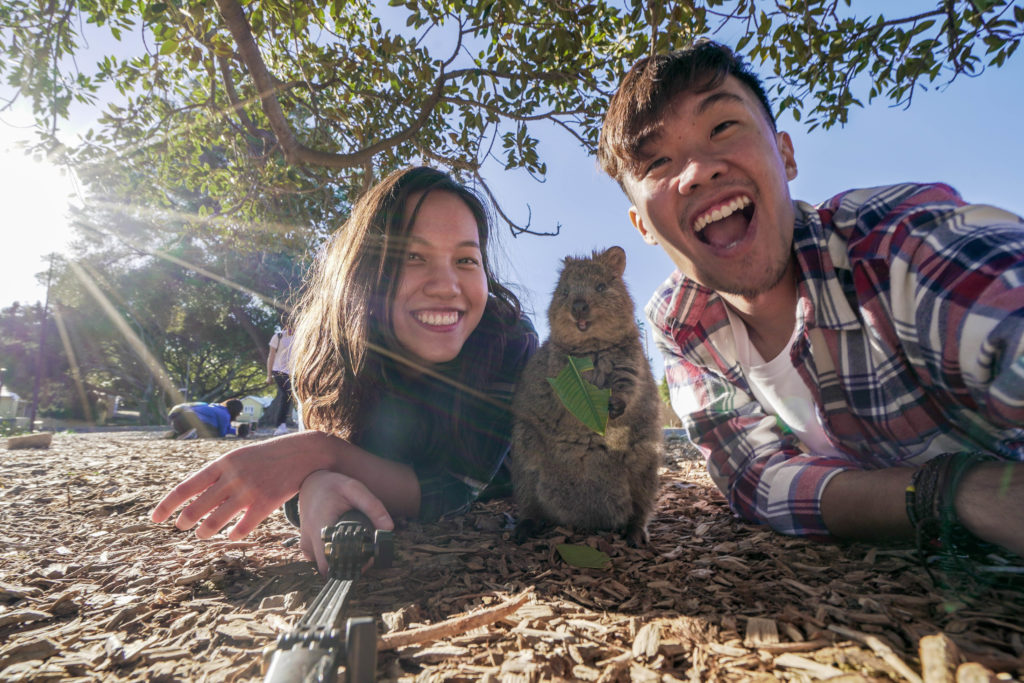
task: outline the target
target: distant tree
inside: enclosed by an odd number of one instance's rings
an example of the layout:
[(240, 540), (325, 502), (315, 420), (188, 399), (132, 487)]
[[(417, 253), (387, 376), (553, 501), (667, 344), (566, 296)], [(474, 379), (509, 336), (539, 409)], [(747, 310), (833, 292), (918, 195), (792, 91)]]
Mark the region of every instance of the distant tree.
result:
[[(55, 318), (51, 315), (44, 316), (42, 303), (26, 306), (16, 303), (0, 310), (0, 367), (6, 368), (2, 386), (8, 391), (18, 394), (22, 401), (32, 401), (35, 394), (35, 379), (39, 377), (38, 416), (83, 417), (86, 411), (81, 404), (75, 400), (69, 364), (62, 348), (61, 339)], [(43, 353), (39, 352), (41, 340), (44, 344)], [(45, 335), (41, 334), (44, 323), (47, 329)]]

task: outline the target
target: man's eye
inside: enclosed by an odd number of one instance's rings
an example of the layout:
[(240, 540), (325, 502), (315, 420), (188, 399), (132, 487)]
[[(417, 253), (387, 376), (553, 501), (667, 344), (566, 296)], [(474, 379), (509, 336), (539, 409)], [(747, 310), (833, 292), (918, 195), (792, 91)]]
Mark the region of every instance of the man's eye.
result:
[(668, 159), (665, 157), (660, 157), (650, 162), (644, 166), (643, 175), (645, 176), (650, 174), (668, 162)]
[(714, 127), (711, 133), (712, 137), (726, 131), (729, 128), (736, 124), (736, 121), (730, 120), (721, 123)]

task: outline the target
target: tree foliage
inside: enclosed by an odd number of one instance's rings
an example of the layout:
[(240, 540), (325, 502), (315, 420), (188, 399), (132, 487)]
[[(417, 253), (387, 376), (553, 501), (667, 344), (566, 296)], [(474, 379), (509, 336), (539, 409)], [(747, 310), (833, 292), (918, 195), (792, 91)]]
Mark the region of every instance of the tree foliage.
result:
[[(0, 310), (0, 367), (4, 368), (2, 380), (4, 390), (17, 394), (22, 401), (32, 401), (36, 393), (36, 379), (38, 378), (38, 401), (40, 409), (44, 413), (71, 416), (81, 415), (81, 408), (71, 400), (72, 394), (65, 390), (65, 379), (68, 375), (68, 365), (64, 356), (60, 351), (60, 339), (56, 321), (50, 316), (44, 317), (44, 305), (23, 306), (15, 303)], [(40, 344), (44, 346), (40, 355)], [(45, 323), (46, 331), (41, 330)]]
[(674, 3), (597, 0), (390, 0), (390, 7), (376, 1), (230, 0), (7, 0), (0, 9), (0, 76), (17, 96), (31, 99), (45, 143), (54, 146), (75, 102), (101, 111), (97, 125), (69, 151), (77, 162), (130, 164), (154, 200), (173, 210), (176, 190), (203, 194), (197, 216), (234, 215), (252, 219), (268, 208), (280, 215), (288, 202), (300, 202), (330, 226), (346, 212), (346, 200), (384, 172), (421, 158), (477, 178), (487, 157), (496, 157), (507, 167), (543, 176), (547, 169), (537, 150), (537, 123), (549, 121), (592, 150), (607, 101), (626, 67), (644, 54), (677, 46), (700, 34), (730, 37), (769, 77), (780, 108), (816, 127), (845, 123), (849, 108), (878, 97), (908, 104), (917, 90), (1002, 64), (1018, 47), (1024, 26), (1024, 8), (1007, 0), (938, 0), (894, 4), (883, 13), (863, 13), (849, 0), (708, 0)]

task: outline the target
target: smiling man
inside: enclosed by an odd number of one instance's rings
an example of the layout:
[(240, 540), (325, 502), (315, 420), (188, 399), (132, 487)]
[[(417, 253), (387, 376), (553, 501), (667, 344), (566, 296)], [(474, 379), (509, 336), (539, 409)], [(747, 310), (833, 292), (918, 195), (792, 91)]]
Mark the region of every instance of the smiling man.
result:
[(817, 206), (791, 200), (788, 184), (798, 174), (792, 140), (777, 129), (763, 85), (727, 47), (702, 39), (686, 49), (642, 59), (625, 76), (606, 114), (598, 152), (600, 162), (630, 198), (629, 219), (648, 243), (660, 245), (678, 267), (646, 307), (663, 355), (674, 410), (708, 459), (709, 472), (737, 515), (787, 533), (820, 539), (909, 540), (959, 553), (978, 548), (979, 539), (1024, 555), (1024, 230), (1021, 218), (991, 207), (967, 204), (954, 190), (942, 184), (909, 184), (847, 191)]

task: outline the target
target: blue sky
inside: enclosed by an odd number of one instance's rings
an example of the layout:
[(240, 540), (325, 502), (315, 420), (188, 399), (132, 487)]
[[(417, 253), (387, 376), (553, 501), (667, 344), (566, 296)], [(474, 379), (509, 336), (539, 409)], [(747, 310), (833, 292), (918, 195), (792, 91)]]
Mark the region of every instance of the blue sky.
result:
[[(1024, 93), (1024, 59), (1018, 54), (1002, 69), (990, 69), (977, 78), (961, 78), (946, 89), (917, 93), (910, 109), (894, 108), (880, 101), (863, 110), (853, 109), (846, 127), (806, 133), (803, 126), (783, 116), (778, 125), (792, 136), (800, 175), (790, 184), (793, 197), (815, 203), (845, 189), (905, 181), (944, 181), (957, 188), (968, 201), (993, 204), (1024, 216), (1024, 186), (1020, 169), (1024, 161)], [(660, 248), (646, 245), (627, 220), (628, 203), (615, 183), (598, 171), (594, 161), (564, 133), (553, 128), (542, 134), (541, 154), (548, 164), (548, 180), (541, 185), (525, 173), (505, 172), (496, 163), (485, 168), (485, 175), (508, 215), (525, 221), (529, 204), (534, 228), (544, 230), (562, 224), (560, 237), (511, 237), (506, 228), (498, 231), (496, 262), (502, 276), (515, 285), (543, 336), (547, 336), (546, 309), (562, 258), (618, 244), (627, 251), (626, 280), (639, 310), (673, 267)], [(44, 253), (64, 250), (67, 237), (62, 221), (67, 195), (75, 189), (66, 177), (29, 163), (19, 155), (3, 154), (12, 141), (28, 134), (25, 130), (0, 125), (0, 206), (4, 207), (0, 304), (41, 300), (45, 293), (33, 275), (45, 270)], [(17, 121), (16, 115), (2, 114), (0, 121)], [(655, 358), (656, 374), (660, 374), (660, 362)]]

